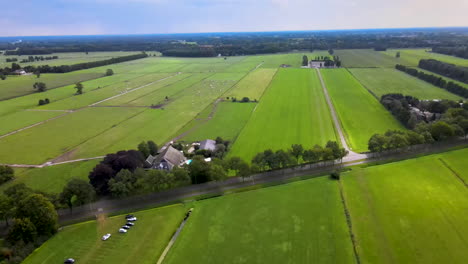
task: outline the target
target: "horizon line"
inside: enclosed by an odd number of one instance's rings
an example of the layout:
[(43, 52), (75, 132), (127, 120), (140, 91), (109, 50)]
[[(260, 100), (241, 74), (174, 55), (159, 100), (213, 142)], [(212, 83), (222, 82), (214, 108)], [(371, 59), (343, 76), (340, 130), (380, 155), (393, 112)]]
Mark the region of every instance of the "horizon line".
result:
[(40, 37), (80, 37), (103, 36), (139, 36), (162, 35), (185, 35), (208, 34), (222, 34), (235, 33), (239, 34), (246, 33), (272, 33), (279, 32), (277, 33), (294, 32), (326, 32), (353, 31), (361, 31), (384, 30), (408, 30), (415, 29), (413, 30), (428, 29), (468, 29), (468, 26), (453, 26), (433, 27), (429, 26), (427, 27), (396, 27), (374, 28), (366, 28), (344, 29), (326, 29), (304, 30), (298, 30), (260, 31), (242, 31), (208, 32), (195, 32), (161, 33), (146, 33), (134, 34), (130, 33), (112, 34), (106, 34), (72, 35), (30, 35), (8, 36), (0, 36), (0, 38), (18, 38), (25, 37), (23, 38)]

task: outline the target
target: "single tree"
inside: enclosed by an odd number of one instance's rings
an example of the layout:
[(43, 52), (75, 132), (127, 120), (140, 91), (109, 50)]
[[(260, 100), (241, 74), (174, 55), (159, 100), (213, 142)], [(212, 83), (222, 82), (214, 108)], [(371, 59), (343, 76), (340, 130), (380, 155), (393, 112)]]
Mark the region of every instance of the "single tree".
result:
[(114, 73), (112, 69), (107, 69), (106, 72), (106, 76), (112, 76)]
[(76, 89), (76, 93), (77, 95), (81, 95), (83, 92), (83, 84), (80, 82), (76, 83), (76, 84), (74, 88)]
[(46, 89), (46, 84), (42, 82), (37, 82), (33, 84), (33, 88), (37, 90), (39, 92), (44, 92)]
[(291, 147), (291, 154), (298, 160), (299, 160), (299, 156), (300, 157), (303, 155), (304, 149), (302, 145), (300, 144), (293, 144)]
[(68, 206), (72, 211), (73, 206), (77, 206), (85, 204), (91, 202), (95, 196), (95, 192), (93, 188), (87, 181), (80, 179), (70, 179), (63, 189), (60, 195), (60, 201)]
[(27, 197), (19, 202), (19, 205), (16, 209), (15, 217), (20, 218), (29, 218), (36, 228), (38, 236), (49, 236), (53, 234), (57, 231), (58, 225), (58, 216), (53, 204), (46, 198), (41, 194), (32, 194)]
[(396, 53), (395, 57), (398, 58), (400, 58), (400, 52), (399, 51), (397, 52)]
[(4, 166), (0, 165), (0, 185), (14, 178), (14, 172), (13, 168), (12, 168), (8, 166)]
[(40, 71), (37, 71), (33, 74), (35, 74), (37, 78), (40, 78), (41, 74)]
[(302, 62), (302, 66), (308, 66), (309, 60), (308, 62), (308, 57), (305, 55), (303, 55)]

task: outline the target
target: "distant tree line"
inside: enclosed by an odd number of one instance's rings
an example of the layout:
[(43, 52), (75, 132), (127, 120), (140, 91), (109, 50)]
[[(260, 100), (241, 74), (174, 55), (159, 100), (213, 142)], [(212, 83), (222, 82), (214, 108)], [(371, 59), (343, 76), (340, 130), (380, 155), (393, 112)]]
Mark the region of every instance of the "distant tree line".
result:
[(57, 56), (28, 56), (28, 59), (24, 59), (19, 62), (21, 63), (25, 63), (39, 61), (50, 60), (54, 60), (60, 58)]
[(463, 97), (468, 99), (468, 89), (452, 81), (447, 81), (444, 79), (442, 77), (420, 71), (414, 68), (406, 67), (407, 66), (397, 64), (395, 67), (397, 69), (427, 82), (444, 89), (452, 93)]
[(423, 69), (431, 71), (436, 73), (468, 84), (468, 68), (459, 66), (452, 64), (447, 63), (432, 59), (420, 59), (418, 66)]
[[(52, 73), (63, 73), (92, 68), (97, 67), (128, 61), (144, 58), (149, 56), (145, 53), (141, 53), (139, 54), (129, 55), (98, 61), (89, 62), (70, 65), (52, 66), (47, 65), (29, 66), (25, 66), (23, 69), (27, 72)], [(11, 68), (4, 68), (0, 70), (4, 74), (10, 74), (16, 70), (22, 68), (17, 64), (13, 63)]]
[(7, 58), (6, 61), (8, 63), (12, 62), (16, 62), (19, 60), (16, 58)]
[(433, 47), (432, 50), (434, 52), (449, 55), (455, 56), (463, 58), (468, 59), (468, 46), (462, 46), (460, 47)]

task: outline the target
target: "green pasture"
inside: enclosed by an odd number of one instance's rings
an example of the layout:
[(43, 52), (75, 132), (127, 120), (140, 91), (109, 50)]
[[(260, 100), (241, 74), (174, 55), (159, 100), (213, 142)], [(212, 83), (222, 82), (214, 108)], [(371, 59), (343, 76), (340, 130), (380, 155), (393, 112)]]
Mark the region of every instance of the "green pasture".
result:
[[(126, 223), (124, 215), (115, 216), (68, 226), (66, 226), (44, 244), (33, 252), (23, 263), (40, 264), (61, 263), (68, 258), (74, 258), (77, 263), (100, 263), (104, 264), (111, 263), (126, 263), (130, 264), (137, 263), (145, 264), (152, 263), (156, 263), (170, 239), (182, 220), (187, 209), (181, 204), (138, 212), (133, 213), (138, 219), (133, 227), (125, 234), (121, 234), (117, 232), (120, 227)], [(100, 237), (109, 232), (112, 236), (106, 241), (102, 241)]]
[(277, 70), (278, 69), (258, 69), (253, 71), (246, 76), (235, 85), (232, 90), (225, 95), (230, 98), (234, 97), (240, 100), (244, 97), (248, 97), (251, 101), (255, 99), (259, 101), (264, 91), (267, 88), (271, 81)]
[(337, 183), (326, 178), (320, 178), (298, 182), (210, 199), (194, 203), (194, 210), (176, 242), (168, 254), (164, 264), (187, 263), (188, 258), (190, 263), (355, 263), (352, 246)]
[(136, 115), (143, 110), (139, 108), (88, 108), (48, 122), (38, 126), (25, 130), (13, 135), (0, 139), (0, 160), (4, 163), (40, 164), (46, 161), (56, 158), (77, 146), (86, 142), (92, 138), (100, 135), (107, 130), (118, 125), (128, 119)]
[(48, 193), (57, 194), (61, 192), (69, 180), (73, 178), (79, 178), (88, 181), (88, 176), (92, 169), (102, 160), (91, 160), (89, 161), (84, 161), (51, 166), (42, 168), (25, 168), (15, 169), (15, 177), (13, 181), (10, 181), (0, 186), (0, 191), (1, 191), (15, 184), (23, 183), (32, 189)]
[(353, 226), (353, 231), (357, 244), (357, 250), (362, 263), (465, 263), (468, 256), (468, 243), (466, 239), (468, 232), (468, 194), (468, 190), (438, 158), (450, 160), (453, 154), (459, 158), (466, 155), (466, 150), (462, 150), (463, 154), (455, 152), (448, 154), (436, 155), (355, 170), (342, 176), (344, 191)]
[(47, 57), (54, 56), (58, 56), (58, 59), (50, 60), (37, 61), (33, 62), (21, 63), (19, 62), (24, 59), (28, 59), (28, 55), (18, 55), (0, 56), (0, 68), (11, 67), (11, 63), (7, 63), (6, 60), (8, 58), (16, 58), (18, 59), (17, 63), (24, 67), (24, 66), (31, 65), (37, 66), (38, 65), (47, 65), (51, 66), (68, 65), (89, 62), (104, 60), (110, 59), (116, 57), (128, 56), (129, 55), (138, 54), (138, 52), (125, 52), (119, 51), (117, 52), (88, 52), (88, 55), (84, 52), (55, 53), (51, 54), (39, 55), (34, 55), (32, 56)]
[(344, 49), (342, 50), (335, 50), (334, 56), (335, 55), (339, 56), (342, 62), (342, 66), (352, 68), (357, 68), (380, 67), (385, 67), (390, 68), (394, 66), (399, 63), (397, 58), (393, 55), (394, 56), (387, 55), (387, 54), (369, 49)]
[(462, 150), (454, 151), (445, 153), (438, 158), (443, 162), (444, 164), (450, 168), (455, 176), (457, 176), (463, 181), (467, 184), (468, 184), (468, 173), (467, 166), (468, 149), (464, 149)]
[(5, 80), (0, 80), (0, 101), (4, 100), (37, 92), (33, 88), (34, 83), (38, 82), (42, 82), (46, 84), (47, 89), (51, 89), (76, 83), (98, 78), (103, 77), (105, 72), (92, 71), (88, 70), (78, 71), (66, 73), (59, 74), (57, 73), (41, 74), (40, 78), (38, 78), (34, 75), (12, 76), (9, 74)]
[(391, 68), (350, 68), (349, 70), (353, 76), (360, 81), (363, 86), (369, 90), (380, 99), (382, 95), (390, 93), (400, 93), (404, 95), (410, 95), (418, 98), (427, 100), (434, 99), (443, 99), (458, 100), (462, 98), (443, 89), (405, 73)]
[(8, 133), (37, 123), (57, 116), (66, 113), (64, 112), (38, 111), (20, 111), (4, 116), (0, 116), (0, 136)]
[(230, 156), (239, 156), (249, 162), (257, 153), (270, 148), (274, 150), (282, 149), (286, 150), (293, 144), (301, 144), (306, 148), (310, 148), (316, 144), (323, 145), (329, 140), (336, 140), (335, 131), (319, 80), (316, 72), (309, 69), (279, 69), (251, 116), (245, 127), (239, 135), (230, 152)]
[(387, 51), (381, 52), (389, 56), (395, 57), (397, 52), (400, 52), (400, 58), (397, 58), (397, 63), (400, 64), (410, 66), (417, 66), (421, 59), (433, 59), (461, 66), (468, 67), (468, 60), (461, 58), (453, 56), (436, 53), (431, 51), (430, 47), (429, 49), (388, 49)]
[(210, 107), (207, 109), (214, 112), (212, 117), (195, 118), (177, 133), (186, 135), (180, 139), (189, 142), (199, 141), (207, 139), (214, 139), (219, 136), (226, 140), (235, 140), (237, 136), (249, 119), (253, 110), (257, 104), (253, 103), (241, 103), (223, 102), (218, 104), (215, 108)]
[[(159, 145), (165, 144), (176, 136), (178, 131), (235, 84), (237, 82), (232, 80), (227, 80), (227, 76), (223, 75), (221, 79), (216, 79), (221, 76), (210, 77), (194, 84), (184, 90), (172, 101), (160, 109), (146, 109), (140, 114), (133, 117), (108, 130), (79, 146), (73, 151), (72, 158), (81, 158), (97, 156), (121, 150), (134, 148), (142, 141), (153, 140)], [(235, 73), (232, 78), (235, 78)]]
[(368, 141), (373, 134), (378, 133), (383, 133), (390, 129), (397, 129), (401, 130), (405, 128), (381, 105), (379, 101), (375, 98), (345, 69), (322, 69), (321, 71), (335, 109), (339, 117), (351, 149), (358, 152), (367, 151)]

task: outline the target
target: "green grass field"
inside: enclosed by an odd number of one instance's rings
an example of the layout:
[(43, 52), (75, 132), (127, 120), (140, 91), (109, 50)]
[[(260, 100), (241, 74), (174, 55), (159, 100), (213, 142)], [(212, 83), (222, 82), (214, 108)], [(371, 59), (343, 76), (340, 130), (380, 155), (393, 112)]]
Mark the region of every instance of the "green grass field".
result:
[[(355, 170), (342, 176), (345, 194), (353, 225), (353, 230), (357, 243), (357, 249), (362, 263), (465, 263), (468, 256), (468, 243), (466, 239), (468, 232), (468, 213), (467, 209), (468, 201), (467, 188), (437, 158), (450, 160), (454, 154), (459, 159), (466, 156), (467, 150), (457, 151), (448, 154), (436, 155)], [(466, 158), (464, 166), (466, 169)]]
[(354, 49), (352, 50), (335, 50), (334, 56), (335, 55), (339, 56), (342, 62), (342, 66), (346, 67), (355, 68), (381, 67), (385, 67), (389, 68), (393, 67), (398, 63), (398, 59), (394, 55), (392, 56), (383, 53), (368, 49)]
[(264, 91), (269, 85), (277, 70), (278, 69), (258, 69), (248, 74), (248, 75), (244, 78), (230, 91), (225, 95), (230, 98), (234, 97), (240, 100), (244, 97), (248, 97), (251, 100), (259, 100), (264, 92)]
[(2, 124), (0, 127), (0, 135), (4, 135), (8, 133), (37, 123), (57, 116), (65, 113), (62, 112), (38, 111), (19, 111), (21, 112), (16, 112), (9, 115), (3, 116), (0, 117), (0, 124)]
[(73, 149), (74, 147), (87, 141), (137, 114), (143, 110), (136, 108), (88, 108), (60, 118), (4, 138), (0, 139), (0, 160), (4, 163), (40, 164), (51, 159), (56, 158), (62, 154)]
[(389, 68), (352, 68), (348, 70), (357, 78), (365, 88), (369, 89), (370, 91), (380, 99), (382, 95), (390, 93), (400, 93), (404, 95), (409, 95), (417, 97), (419, 99), (442, 99), (459, 100), (463, 98), (436, 86), (400, 71)]
[[(123, 215), (67, 226), (30, 255), (23, 263), (40, 264), (61, 263), (68, 258), (74, 258), (77, 263), (103, 263), (101, 264), (112, 263), (156, 263), (159, 257), (182, 220), (186, 210), (181, 204), (133, 213), (139, 219), (132, 228), (125, 234), (121, 234), (116, 231), (125, 223), (125, 219)], [(102, 241), (101, 238), (105, 233), (111, 233), (112, 236), (106, 241)]]
[(239, 156), (249, 162), (257, 153), (270, 148), (274, 150), (290, 148), (291, 144), (302, 144), (306, 148), (310, 148), (316, 144), (324, 145), (329, 140), (336, 140), (335, 131), (319, 80), (316, 72), (309, 69), (279, 69), (277, 73), (261, 99), (258, 105), (230, 151), (230, 156)]
[(68, 181), (73, 178), (79, 178), (88, 181), (88, 176), (90, 172), (101, 160), (91, 160), (87, 161), (64, 164), (41, 168), (23, 168), (15, 169), (15, 179), (4, 184), (0, 185), (0, 191), (4, 190), (9, 187), (15, 184), (22, 183), (31, 188), (43, 192), (57, 194), (61, 192)]
[(280, 186), (272, 187), (210, 199), (194, 203), (194, 210), (178, 239), (165, 259), (164, 263), (168, 264), (183, 263), (334, 263), (354, 263), (354, 258), (352, 246), (341, 201), (337, 183), (326, 178), (319, 178)]
[(468, 176), (467, 165), (468, 149), (464, 149), (462, 150), (445, 153), (438, 158), (442, 160), (443, 164), (444, 163), (452, 170), (454, 174), (460, 178), (467, 184), (468, 184)]
[(345, 69), (322, 69), (321, 71), (329, 93), (341, 122), (351, 149), (358, 152), (367, 151), (367, 147), (368, 141), (373, 134), (378, 133), (383, 133), (390, 129), (404, 129), (404, 127), (381, 105), (379, 101), (375, 98)]
[[(251, 116), (253, 109), (258, 105), (253, 103), (241, 103), (223, 102), (218, 104), (211, 119), (208, 117), (197, 117), (183, 128), (177, 134), (187, 133), (181, 140), (190, 142), (199, 141), (207, 139), (214, 139), (219, 136), (226, 140), (230, 140), (231, 142), (236, 139), (237, 136)], [(212, 112), (212, 106), (206, 109)]]
[(17, 63), (24, 67), (28, 65), (46, 65), (53, 66), (64, 65), (68, 65), (94, 61), (105, 60), (110, 59), (114, 57), (119, 57), (126, 56), (134, 54), (138, 54), (138, 52), (122, 52), (89, 52), (87, 55), (83, 52), (57, 53), (50, 54), (44, 55), (32, 55), (35, 56), (44, 56), (42, 57), (58, 56), (58, 59), (50, 60), (37, 61), (33, 62), (21, 63), (19, 62), (24, 59), (28, 59), (28, 55), (16, 56), (18, 55), (0, 56), (0, 68), (9, 67), (11, 66), (11, 63), (7, 63), (6, 60), (8, 58), (16, 58), (18, 59)]
[(400, 58), (396, 59), (399, 64), (410, 66), (417, 66), (420, 59), (434, 59), (448, 63), (455, 64), (461, 66), (468, 67), (468, 60), (462, 58), (436, 53), (430, 52), (431, 49), (388, 49), (386, 52), (380, 52), (392, 57), (395, 57), (396, 53), (400, 51)]

